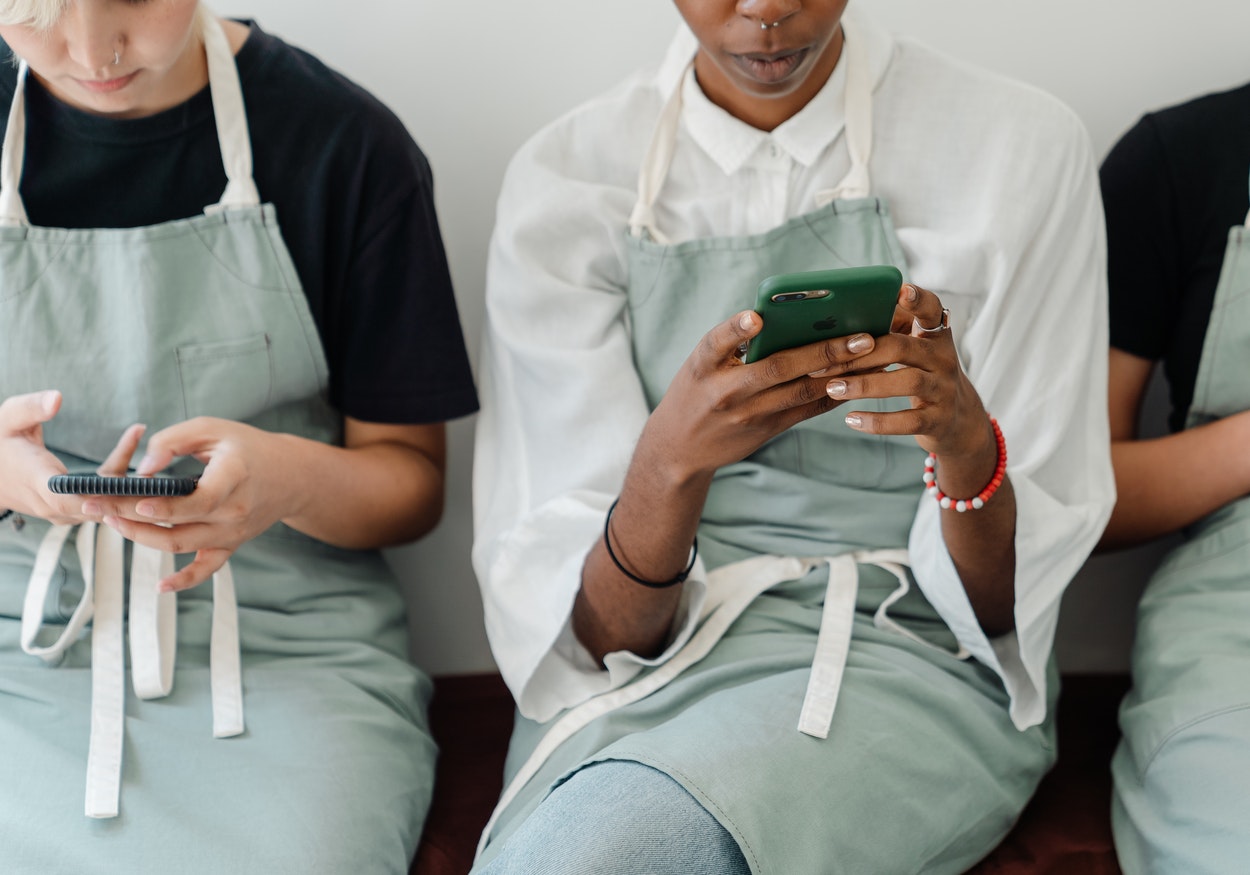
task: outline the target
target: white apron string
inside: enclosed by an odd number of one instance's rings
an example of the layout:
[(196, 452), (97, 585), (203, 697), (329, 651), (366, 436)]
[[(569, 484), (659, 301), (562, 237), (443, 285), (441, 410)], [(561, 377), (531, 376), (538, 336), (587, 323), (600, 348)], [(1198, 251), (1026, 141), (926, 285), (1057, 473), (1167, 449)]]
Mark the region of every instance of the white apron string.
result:
[[(205, 213), (213, 213), (223, 210), (258, 206), (261, 200), (253, 178), (253, 161), (247, 121), (237, 69), (228, 41), (217, 17), (201, 3), (197, 13), (205, 46), (210, 88), (223, 164), (228, 182), (219, 202), (205, 208)], [(29, 222), (19, 191), (24, 158), (25, 132), (24, 87), (29, 67), (24, 60), (20, 62), (0, 159), (0, 225), (27, 226)]]
[[(798, 722), (798, 731), (822, 739), (827, 737), (835, 708), (848, 656), (858, 591), (858, 568), (855, 553), (828, 558), (829, 570), (821, 621), (810, 676)], [(906, 551), (898, 551), (906, 559)]]
[(19, 189), (24, 160), (25, 132), (24, 89), (28, 68), (27, 64), (23, 59), (19, 64), (0, 160), (0, 226), (28, 226), (28, 219), (20, 196)]
[(123, 586), (124, 538), (112, 528), (102, 526), (98, 529), (95, 557), (95, 603), (92, 637), (92, 681), (91, 724), (86, 780), (85, 815), (94, 818), (110, 818), (118, 815), (125, 721), (125, 676)]
[(86, 523), (79, 528), (77, 547), (84, 585), (84, 593), (62, 633), (50, 646), (38, 646), (35, 642), (42, 625), (43, 609), (64, 542), (73, 527), (66, 525), (53, 526), (46, 534), (38, 550), (25, 596), (20, 632), (20, 642), (24, 651), (54, 665), (60, 661), (66, 650), (76, 642), (86, 623), (93, 618), (94, 606), (93, 586), (94, 580), (95, 523)]
[[(52, 526), (40, 544), (24, 602), (20, 640), (24, 651), (55, 665), (77, 641), (86, 622), (94, 616), (92, 636), (92, 697), (85, 814), (96, 819), (118, 815), (124, 729), (125, 677), (123, 599), (124, 538), (112, 529), (85, 522), (79, 529), (77, 544), (84, 583), (83, 595), (68, 624), (53, 644), (44, 647), (36, 644), (53, 573), (71, 526)], [(158, 593), (159, 580), (174, 570), (173, 556), (135, 543), (132, 554), (129, 624), (132, 679), (136, 695), (143, 700), (163, 697), (172, 692), (176, 649), (176, 593)], [(213, 577), (214, 597), (210, 651), (210, 673), (214, 737), (230, 737), (244, 732), (237, 610), (232, 574), (228, 563)]]
[(201, 2), (198, 12), (206, 52), (210, 88), (223, 163), (228, 182), (219, 202), (206, 208), (205, 212), (209, 214), (223, 210), (259, 206), (260, 197), (253, 178), (253, 161), (248, 125), (237, 68), (228, 41), (216, 15)]
[[(844, 132), (852, 165), (846, 176), (833, 188), (816, 192), (816, 206), (825, 206), (836, 199), (868, 197), (871, 189), (869, 166), (872, 149), (872, 96), (867, 54), (853, 37), (845, 18), (843, 22), (845, 62), (847, 66)], [(639, 173), (637, 198), (629, 219), (629, 234), (634, 237), (645, 237), (661, 245), (671, 242), (658, 228), (654, 207), (671, 166), (682, 110), (682, 90), (693, 61), (679, 77), (659, 117)]]

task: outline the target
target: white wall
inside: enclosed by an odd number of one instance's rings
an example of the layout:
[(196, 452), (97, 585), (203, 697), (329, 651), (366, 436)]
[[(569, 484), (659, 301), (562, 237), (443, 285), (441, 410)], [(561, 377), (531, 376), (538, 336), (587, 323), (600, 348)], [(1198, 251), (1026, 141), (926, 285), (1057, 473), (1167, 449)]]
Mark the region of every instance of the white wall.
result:
[[(508, 156), (538, 126), (637, 67), (657, 61), (678, 19), (669, 0), (490, 0), (431, 3), (426, 0), (318, 0), (235, 0), (215, 5), (222, 14), (255, 18), (264, 28), (310, 50), (375, 93), (398, 113), (429, 157), (435, 171), (438, 206), (464, 325), (476, 363), (486, 245), (493, 218), (495, 194)], [(1098, 156), (1144, 111), (1250, 79), (1250, 4), (1216, 0), (1190, 0), (1183, 6), (1161, 0), (996, 0), (851, 0), (873, 9), (886, 25), (963, 58), (1038, 85), (1069, 103), (1085, 120)], [(493, 668), (480, 618), (481, 607), (468, 558), (471, 534), (468, 484), (472, 451), (472, 419), (452, 424), (448, 510), (441, 526), (419, 544), (393, 552), (393, 561), (411, 588), (414, 659), (431, 673), (462, 673)], [(1070, 670), (1116, 670), (1124, 668), (1131, 636), (1132, 604), (1158, 548), (1095, 558), (1077, 580), (1065, 602), (1058, 646), (1062, 666)], [(1152, 406), (1157, 423), (1160, 397)]]

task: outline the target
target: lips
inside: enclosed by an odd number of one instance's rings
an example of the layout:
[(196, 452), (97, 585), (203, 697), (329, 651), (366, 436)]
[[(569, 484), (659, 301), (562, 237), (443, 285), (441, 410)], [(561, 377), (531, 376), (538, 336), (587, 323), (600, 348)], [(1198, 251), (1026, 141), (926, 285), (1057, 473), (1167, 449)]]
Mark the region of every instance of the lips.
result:
[(802, 63), (809, 53), (809, 48), (796, 49), (769, 53), (745, 53), (732, 55), (734, 62), (750, 77), (762, 83), (769, 84), (782, 81), (792, 74)]
[(102, 94), (115, 92), (127, 86), (138, 74), (138, 70), (126, 76), (105, 80), (87, 80), (79, 79), (75, 81), (83, 88), (94, 93)]

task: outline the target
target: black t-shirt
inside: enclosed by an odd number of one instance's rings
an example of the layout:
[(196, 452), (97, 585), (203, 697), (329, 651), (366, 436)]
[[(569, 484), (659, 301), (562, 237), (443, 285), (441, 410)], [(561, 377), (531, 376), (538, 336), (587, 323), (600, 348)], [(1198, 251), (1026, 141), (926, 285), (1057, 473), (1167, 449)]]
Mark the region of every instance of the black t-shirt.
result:
[[(282, 234), (310, 304), (329, 362), (329, 400), (343, 414), (367, 422), (411, 424), (440, 422), (476, 411), (477, 400), (434, 206), (432, 174), (428, 162), (397, 117), (372, 96), (308, 54), (264, 32), (252, 22), (249, 36), (236, 57), (252, 141), (255, 181), (263, 201), (274, 204)], [(145, 118), (122, 120), (89, 114), (63, 104), (27, 76), (27, 138), (21, 192), (32, 225), (63, 228), (138, 227), (195, 216), (220, 199), (226, 182), (208, 88), (179, 106)], [(16, 81), (16, 67), (0, 62), (0, 132), (4, 131)]]
[(1143, 358), (1162, 361), (1171, 392), (1170, 426), (1174, 431), (1182, 428), (1192, 400), (1201, 352), (1230, 228), (1245, 221), (1250, 201), (1250, 84), (1231, 91), (1209, 95), (1144, 116), (1110, 151), (1100, 171), (1107, 225), (1110, 293), (1110, 339), (1112, 346)]

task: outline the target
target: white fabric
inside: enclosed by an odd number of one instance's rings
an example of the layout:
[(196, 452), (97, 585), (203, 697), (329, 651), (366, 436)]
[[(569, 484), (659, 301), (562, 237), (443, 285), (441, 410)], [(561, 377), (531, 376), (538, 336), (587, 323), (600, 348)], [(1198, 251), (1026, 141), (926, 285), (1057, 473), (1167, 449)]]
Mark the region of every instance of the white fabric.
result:
[(124, 554), (124, 540), (118, 532), (107, 527), (99, 527), (95, 552), (95, 603), (91, 646), (92, 660), (92, 702), (85, 798), (85, 815), (94, 818), (112, 818), (118, 815), (125, 722), (125, 672), (122, 562)]
[(24, 87), (28, 69), (27, 64), (23, 59), (19, 64), (15, 84), (15, 92), (8, 117), (3, 154), (0, 158), (0, 225), (11, 226), (25, 226), (29, 222), (20, 196), (19, 189), (24, 159), (25, 135)]
[[(811, 209), (816, 193), (834, 189), (852, 167), (842, 131), (846, 74), (843, 63), (805, 109), (769, 134), (747, 126), (707, 101), (686, 69), (697, 44), (682, 27), (661, 67), (585, 104), (537, 134), (515, 157), (506, 176), (489, 262), (474, 484), (474, 563), (482, 588), (487, 629), (497, 663), (526, 716), (540, 721), (629, 679), (611, 675), (612, 666), (646, 664), (632, 654), (614, 654), (603, 671), (577, 646), (567, 627), (584, 557), (600, 533), (605, 509), (618, 490), (649, 410), (633, 365), (625, 311), (625, 233), (636, 198), (639, 167), (666, 98), (680, 83), (685, 101), (671, 171), (655, 202), (655, 220), (670, 240), (761, 233)], [(1023, 729), (1045, 718), (1045, 676), (1061, 595), (1100, 534), (1114, 500), (1105, 405), (1106, 355), (1105, 241), (1094, 160), (1086, 132), (1070, 109), (1032, 88), (959, 64), (909, 40), (894, 40), (852, 6), (846, 16), (866, 46), (873, 96), (872, 194), (889, 204), (908, 263), (909, 279), (938, 293), (949, 310), (963, 365), (1004, 431), (1018, 506), (1015, 632), (991, 641), (981, 631), (942, 539), (936, 502), (922, 494), (907, 548), (917, 583), (968, 651), (1000, 674), (1011, 697), (1011, 717)], [(707, 574), (696, 564), (688, 596), (662, 663), (694, 632)]]

